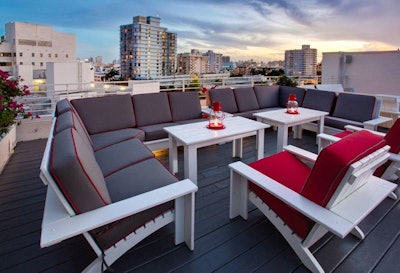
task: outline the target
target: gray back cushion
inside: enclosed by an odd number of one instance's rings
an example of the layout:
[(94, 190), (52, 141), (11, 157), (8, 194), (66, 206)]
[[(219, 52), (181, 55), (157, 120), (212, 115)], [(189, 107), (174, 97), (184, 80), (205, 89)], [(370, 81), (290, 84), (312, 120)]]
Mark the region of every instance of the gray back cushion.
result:
[(279, 98), (279, 106), (284, 107), (286, 107), (287, 102), (290, 94), (296, 94), (298, 105), (298, 106), (302, 106), (302, 102), (305, 94), (305, 89), (301, 88), (285, 86), (280, 86), (279, 89), (280, 89)]
[(306, 91), (302, 105), (302, 107), (328, 112), (330, 113), (333, 108), (334, 103), (336, 95), (334, 92), (318, 90), (310, 89)]
[(211, 103), (218, 101), (222, 104), (223, 111), (230, 113), (236, 113), (239, 111), (238, 110), (234, 94), (232, 89), (230, 88), (223, 88), (221, 89), (213, 89), (209, 91), (210, 99)]
[(58, 116), (56, 122), (54, 130), (54, 135), (57, 134), (62, 131), (67, 129), (74, 128), (81, 136), (83, 140), (91, 149), (93, 145), (93, 143), (86, 129), (83, 125), (81, 120), (80, 120), (78, 115), (73, 111), (67, 111), (69, 112), (65, 112)]
[(260, 108), (278, 107), (279, 105), (279, 86), (274, 85), (272, 86), (255, 86), (254, 89), (258, 102)]
[(148, 125), (163, 123), (172, 121), (172, 117), (170, 109), (169, 104), (167, 93), (163, 92), (157, 93), (141, 94), (133, 95), (132, 98), (136, 119), (136, 123), (138, 127)]
[(201, 107), (199, 97), (197, 92), (192, 92), (172, 92), (168, 94), (173, 121), (177, 121), (188, 120), (192, 119), (201, 118)]
[(373, 118), (376, 98), (374, 96), (353, 94), (347, 93), (340, 93), (337, 98), (335, 107), (332, 116), (344, 119), (355, 120), (353, 121), (363, 122), (369, 120)]
[(80, 99), (70, 101), (77, 111), (83, 122), (89, 134), (93, 134), (127, 128), (136, 127), (133, 108), (130, 94), (124, 95), (111, 95), (100, 97)]
[(244, 112), (254, 110), (258, 110), (259, 106), (257, 100), (253, 87), (245, 87), (241, 88), (237, 88), (233, 90), (234, 92), (235, 98), (239, 112)]
[(111, 201), (101, 169), (97, 163), (93, 152), (82, 139), (80, 135), (74, 128), (63, 130), (63, 131), (54, 136), (52, 145), (52, 149), (50, 161), (50, 169), (54, 179), (65, 196), (77, 214), (82, 213), (110, 204)]
[(56, 105), (56, 115), (60, 115), (61, 114), (68, 111), (72, 111), (72, 106), (68, 99), (63, 99), (59, 101), (58, 101)]

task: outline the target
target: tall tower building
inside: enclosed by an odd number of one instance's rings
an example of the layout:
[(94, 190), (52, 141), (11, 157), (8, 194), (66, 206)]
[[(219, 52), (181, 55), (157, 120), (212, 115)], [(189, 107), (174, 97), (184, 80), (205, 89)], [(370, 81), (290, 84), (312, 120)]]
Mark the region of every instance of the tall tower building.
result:
[(203, 55), (208, 56), (209, 59), (210, 73), (219, 73), (222, 69), (222, 54), (216, 53), (215, 53), (211, 50), (209, 50)]
[(307, 76), (313, 77), (317, 74), (316, 70), (317, 66), (317, 49), (311, 49), (309, 45), (302, 45), (302, 49), (298, 50), (285, 50), (285, 74), (288, 76), (302, 76), (309, 77)]
[(132, 24), (124, 25), (120, 25), (120, 51), (121, 75), (123, 78), (140, 79), (149, 79), (161, 76), (169, 76), (174, 74), (175, 68), (175, 61), (177, 46), (177, 34), (167, 32), (167, 29), (160, 26), (160, 18), (149, 16), (134, 16)]

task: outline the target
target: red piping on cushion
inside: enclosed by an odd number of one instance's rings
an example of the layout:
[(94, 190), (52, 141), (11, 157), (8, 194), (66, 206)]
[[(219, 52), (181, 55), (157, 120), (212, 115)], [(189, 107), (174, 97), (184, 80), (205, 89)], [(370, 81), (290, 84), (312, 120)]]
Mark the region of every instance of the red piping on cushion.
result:
[(116, 144), (132, 139), (137, 138), (137, 136), (143, 133), (144, 134), (143, 130), (142, 132), (138, 132), (138, 133), (132, 136), (125, 139), (123, 139), (117, 142), (109, 144), (103, 147), (101, 147), (94, 151), (95, 152), (99, 151), (103, 149), (111, 146), (115, 144)]
[(150, 156), (149, 156), (139, 160), (132, 162), (121, 167), (117, 169), (112, 171), (109, 173), (104, 175), (105, 179), (106, 178), (115, 173), (121, 170), (136, 164), (149, 159), (154, 158), (154, 155)]
[[(81, 163), (81, 161), (78, 155), (75, 143), (75, 138), (74, 140), (72, 128), (70, 128), (73, 141), (74, 149), (74, 151), (77, 157), (78, 161), (81, 166), (82, 169), (90, 182), (97, 193), (104, 204), (104, 205), (108, 205), (107, 201), (105, 201), (90, 177), (87, 172), (83, 167)], [(64, 194), (75, 209), (75, 210), (78, 214), (82, 213), (82, 211), (76, 207), (75, 203), (73, 202), (71, 198), (68, 194), (66, 190), (58, 176), (55, 173), (53, 166), (50, 164), (51, 171), (54, 176), (62, 189)], [(53, 158), (53, 147), (54, 147), (52, 144), (52, 149), (51, 158), (52, 160)], [(54, 138), (52, 143), (53, 144), (54, 144)], [(51, 164), (53, 161), (51, 160)]]

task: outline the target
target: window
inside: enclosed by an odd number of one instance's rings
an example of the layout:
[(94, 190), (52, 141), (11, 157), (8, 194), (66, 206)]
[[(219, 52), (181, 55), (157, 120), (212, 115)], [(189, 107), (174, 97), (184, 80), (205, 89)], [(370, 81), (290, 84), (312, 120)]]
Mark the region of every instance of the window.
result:
[(58, 58), (58, 54), (56, 52), (55, 57), (56, 58)]
[(70, 55), (66, 54), (66, 58), (69, 58), (69, 56)]
[(35, 66), (35, 62), (32, 62), (32, 65)]
[(23, 57), (23, 53), (21, 51), (19, 54), (20, 57)]
[(20, 65), (23, 65), (23, 62), (20, 62)]
[(31, 52), (33, 53), (31, 53), (32, 57), (35, 57), (35, 53)]
[(49, 52), (48, 57), (51, 58), (51, 53), (50, 54)]
[(40, 57), (43, 58), (43, 53), (40, 53)]
[(40, 62), (40, 66), (43, 67), (43, 62)]

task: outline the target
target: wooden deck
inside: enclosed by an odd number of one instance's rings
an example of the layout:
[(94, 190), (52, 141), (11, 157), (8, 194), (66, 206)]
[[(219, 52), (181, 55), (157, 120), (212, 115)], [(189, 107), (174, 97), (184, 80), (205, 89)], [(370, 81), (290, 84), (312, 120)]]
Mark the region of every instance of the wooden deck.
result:
[[(229, 198), (229, 171), (227, 164), (236, 160), (231, 157), (231, 145), (228, 143), (199, 149), (199, 190), (196, 197), (195, 232), (195, 249), (192, 253), (183, 244), (175, 246), (173, 242), (173, 226), (169, 225), (145, 240), (122, 257), (112, 267), (115, 272), (278, 272), (308, 272), (282, 237), (258, 210), (252, 208), (247, 221), (240, 218), (230, 220), (228, 216)], [(39, 167), (45, 144), (45, 139), (18, 143), (14, 154), (0, 178), (0, 272), (79, 272), (94, 259), (94, 254), (82, 236), (67, 240), (51, 247), (41, 249), (39, 245), (41, 223), (46, 189), (39, 177)], [(326, 272), (400, 272), (400, 206), (398, 200), (386, 199), (360, 226), (367, 236), (362, 242), (351, 235), (343, 240), (330, 235), (325, 236), (314, 248), (317, 258)], [(316, 153), (315, 133), (305, 132), (302, 140), (292, 140), (290, 135), (290, 143)], [(250, 162), (255, 160), (254, 143), (255, 139), (251, 137), (244, 140), (244, 162)], [(265, 144), (266, 154), (274, 153), (276, 149), (276, 132), (268, 128), (266, 132)], [(168, 163), (168, 151), (162, 151), (157, 156), (166, 166)], [(180, 170), (183, 169), (183, 156), (180, 150)], [(182, 173), (178, 173), (178, 177), (182, 179)], [(396, 193), (400, 195), (399, 188)]]

